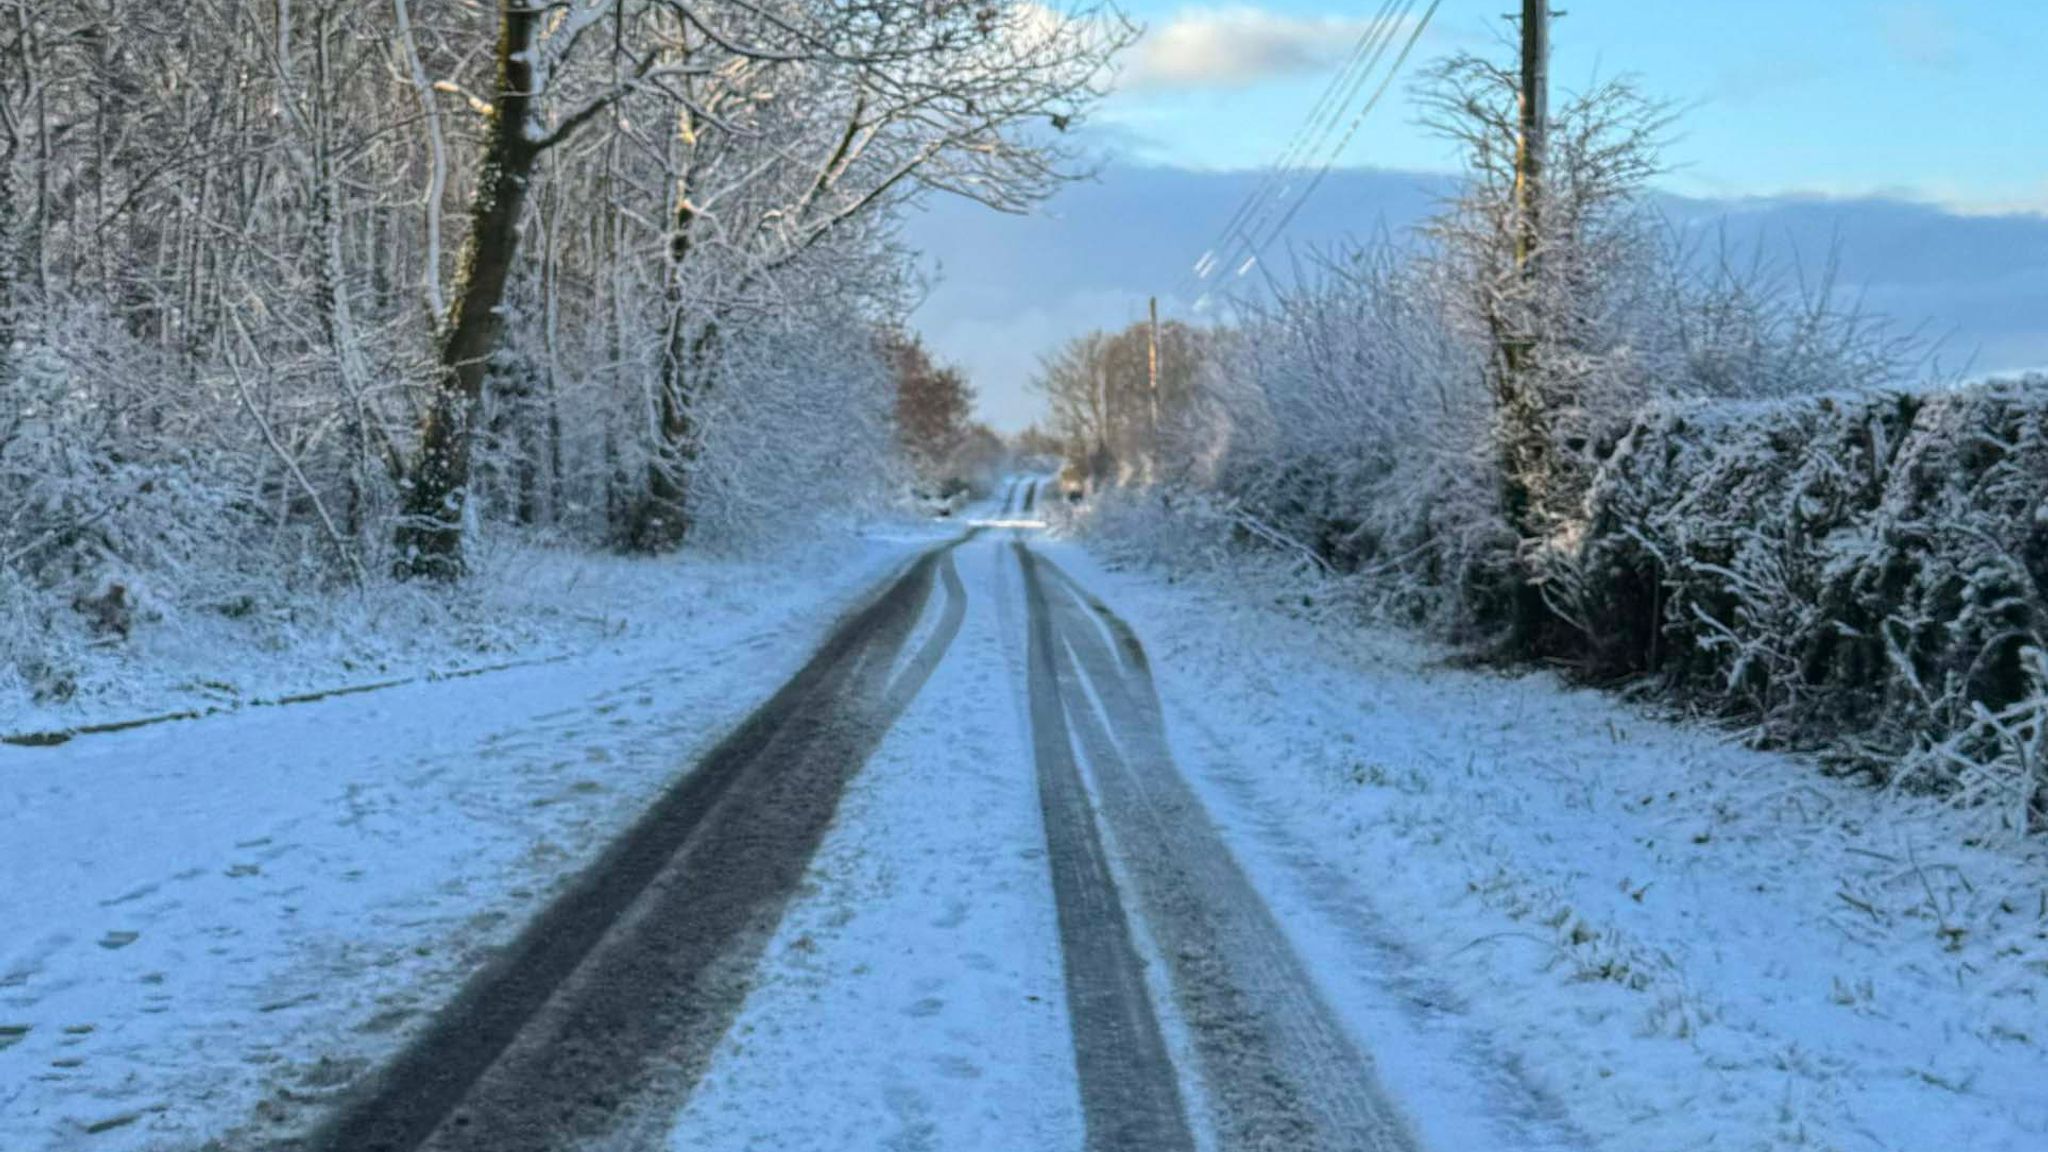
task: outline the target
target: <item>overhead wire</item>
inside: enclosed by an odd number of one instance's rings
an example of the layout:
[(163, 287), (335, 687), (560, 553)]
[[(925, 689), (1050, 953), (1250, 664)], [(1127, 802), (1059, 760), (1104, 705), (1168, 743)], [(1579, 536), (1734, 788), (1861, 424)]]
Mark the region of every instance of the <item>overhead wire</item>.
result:
[(1285, 147), (1260, 177), (1176, 288), (1176, 294), (1183, 294), (1209, 276), (1237, 248), (1247, 224), (1268, 214), (1271, 203), (1291, 191), (1290, 180), (1329, 137), (1377, 59), (1376, 49), (1407, 5), (1415, 0), (1383, 0), (1381, 7), (1367, 23), (1348, 56)]
[(1419, 0), (1397, 0), (1368, 29), (1361, 65), (1351, 73), (1335, 112), (1315, 137), (1312, 147), (1285, 162), (1284, 174), (1287, 181), (1277, 193), (1262, 204), (1251, 218), (1240, 223), (1232, 236), (1226, 238), (1227, 247), (1211, 268), (1236, 266), (1236, 276), (1249, 269), (1240, 263), (1240, 256), (1255, 246), (1255, 237), (1266, 231), (1276, 215), (1286, 212), (1284, 207), (1296, 190), (1304, 169), (1324, 148), (1342, 121), (1343, 114), (1366, 88), (1385, 57), (1387, 49)]
[[(1177, 294), (1199, 287), (1195, 308), (1205, 306), (1214, 286), (1205, 287), (1219, 269), (1232, 268), (1230, 278), (1241, 277), (1258, 264), (1267, 248), (1291, 225), (1389, 89), (1441, 5), (1441, 0), (1430, 0), (1419, 19), (1408, 21), (1422, 0), (1387, 0), (1361, 35), (1351, 53), (1300, 129), (1177, 287)], [(1328, 145), (1343, 115), (1369, 86), (1372, 90), (1333, 145)], [(1407, 39), (1384, 72), (1380, 67), (1404, 24), (1410, 24)], [(1296, 195), (1302, 165), (1320, 152), (1322, 160)], [(1369, 83), (1378, 74), (1377, 87)]]
[(1262, 255), (1265, 247), (1289, 226), (1332, 169), (1337, 158), (1355, 137), (1363, 123), (1384, 96), (1410, 55), (1442, 0), (1432, 0), (1378, 87), (1352, 120), (1344, 135), (1330, 153), (1302, 193), (1273, 226), (1264, 240), (1257, 242), (1250, 258), (1255, 261)]
[(1383, 0), (1380, 10), (1372, 18), (1349, 52), (1344, 62), (1275, 160), (1262, 174), (1260, 179), (1241, 201), (1197, 261), (1197, 270), (1215, 258), (1216, 250), (1226, 244), (1257, 208), (1260, 203), (1312, 149), (1313, 140), (1326, 133), (1348, 104), (1348, 96), (1342, 96), (1369, 55), (1371, 46), (1399, 0)]

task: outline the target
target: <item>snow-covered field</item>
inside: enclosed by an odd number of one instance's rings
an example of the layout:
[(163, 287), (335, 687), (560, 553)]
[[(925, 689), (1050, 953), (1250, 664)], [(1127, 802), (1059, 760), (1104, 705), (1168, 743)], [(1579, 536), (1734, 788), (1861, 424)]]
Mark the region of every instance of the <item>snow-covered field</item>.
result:
[(1713, 729), (1662, 722), (1608, 696), (1566, 688), (1549, 675), (1502, 676), (1447, 667), (1442, 653), (1319, 610), (1314, 587), (1247, 570), (1185, 578), (1106, 567), (1071, 545), (1054, 554), (1133, 623), (1150, 648), (1177, 757), (1307, 960), (1350, 1013), (1432, 1147), (1585, 1146), (1624, 1152), (1689, 1149), (2038, 1150), (2048, 1141), (2048, 856), (2038, 844), (1963, 845), (1969, 822), (1820, 775), (1809, 765), (1735, 746)]
[[(703, 748), (800, 665), (839, 609), (903, 558), (922, 537), (833, 539), (787, 561), (587, 562), (540, 571), (519, 595), (547, 611), (502, 658), (565, 657), (506, 671), (79, 738), (57, 748), (0, 747), (0, 1150), (188, 1148), (247, 1123), (224, 1147), (253, 1143), (270, 1119), (289, 1120), (395, 1045), (477, 963)], [(240, 665), (251, 690), (274, 693), (333, 683), (334, 665), (305, 650), (276, 657), (277, 684)], [(150, 707), (176, 702), (175, 692), (138, 693), (130, 702)]]

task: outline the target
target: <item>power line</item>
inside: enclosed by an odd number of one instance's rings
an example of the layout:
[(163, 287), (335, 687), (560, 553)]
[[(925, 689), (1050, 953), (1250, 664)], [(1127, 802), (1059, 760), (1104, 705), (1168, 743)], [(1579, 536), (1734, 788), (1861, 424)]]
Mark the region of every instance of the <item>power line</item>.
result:
[(1343, 136), (1332, 150), (1303, 193), (1274, 226), (1263, 241), (1259, 241), (1250, 258), (1255, 261), (1278, 234), (1285, 230), (1330, 172), (1337, 158), (1354, 137), (1366, 118), (1382, 99), (1410, 55), (1442, 0), (1432, 0), (1371, 98), (1361, 107)]
[[(1257, 265), (1267, 248), (1289, 226), (1328, 175), (1338, 159), (1391, 86), (1440, 6), (1442, 0), (1431, 0), (1387, 70), (1334, 145), (1324, 153), (1321, 163), (1298, 195), (1289, 196), (1295, 186), (1286, 184), (1268, 201), (1258, 204), (1276, 178), (1286, 174), (1278, 164), (1229, 221), (1221, 238), (1206, 251), (1193, 270), (1192, 279), (1198, 287), (1221, 267), (1236, 266), (1232, 277), (1241, 276)], [(1288, 148), (1281, 161), (1298, 164), (1328, 141), (1342, 112), (1364, 91), (1398, 34), (1399, 29), (1421, 0), (1395, 0), (1383, 6), (1354, 51), (1353, 60), (1333, 83), (1330, 91), (1344, 91), (1335, 116), (1325, 112), (1329, 91), (1298, 138), (1313, 137), (1314, 145), (1304, 149)], [(1206, 289), (1197, 299), (1197, 308), (1209, 297)]]
[(1370, 55), (1370, 49), (1399, 0), (1383, 0), (1380, 10), (1370, 21), (1348, 54), (1346, 60), (1320, 95), (1315, 105), (1260, 180), (1240, 203), (1198, 261), (1197, 268), (1214, 258), (1216, 249), (1227, 243), (1251, 215), (1271, 188), (1309, 153), (1315, 138), (1326, 133), (1349, 101), (1349, 94), (1339, 97), (1352, 83), (1352, 79)]
[[(1385, 57), (1387, 50), (1419, 0), (1399, 0), (1398, 7), (1370, 29), (1372, 42), (1361, 67), (1355, 71), (1335, 112), (1314, 142), (1313, 147), (1291, 161), (1293, 180), (1299, 181), (1301, 167), (1315, 154), (1320, 153), (1342, 121), (1342, 115), (1365, 89)], [(1240, 226), (1224, 260), (1218, 262), (1223, 266), (1237, 265), (1236, 275), (1242, 275), (1249, 267), (1239, 263), (1240, 255), (1255, 260), (1260, 247), (1257, 238), (1261, 233), (1270, 234), (1271, 223), (1277, 214), (1286, 214), (1289, 210), (1282, 207), (1296, 189), (1297, 183), (1289, 183), (1263, 205), (1254, 217)], [(1338, 150), (1349, 140), (1351, 133), (1347, 133)]]
[(1283, 196), (1291, 189), (1285, 182), (1325, 142), (1379, 57), (1376, 49), (1415, 0), (1385, 0), (1357, 40), (1347, 58), (1282, 151), (1240, 203), (1179, 286), (1183, 289), (1206, 277), (1220, 259), (1232, 253), (1248, 222), (1259, 216), (1272, 198)]

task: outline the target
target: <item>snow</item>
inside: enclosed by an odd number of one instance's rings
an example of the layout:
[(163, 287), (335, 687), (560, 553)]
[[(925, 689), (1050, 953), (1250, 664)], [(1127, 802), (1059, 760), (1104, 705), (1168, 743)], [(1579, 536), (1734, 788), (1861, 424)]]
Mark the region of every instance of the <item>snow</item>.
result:
[(1021, 704), (1023, 602), (1008, 552), (983, 543), (956, 551), (970, 603), (961, 633), (935, 675), (855, 781), (795, 903), (768, 948), (756, 986), (674, 1129), (670, 1147), (683, 1150), (821, 1152), (869, 1148), (1002, 1149), (1081, 1147), (1082, 1132), (1058, 943), (1028, 731)]
[[(650, 597), (685, 596), (689, 586), (671, 589), (669, 561), (627, 560), (538, 547), (487, 546), (471, 559), (478, 573), (454, 592), (429, 583), (377, 583), (362, 591), (277, 597), (252, 578), (247, 612), (177, 611), (140, 622), (120, 644), (95, 646), (75, 676), (76, 694), (60, 701), (35, 698), (16, 678), (0, 674), (0, 737), (63, 730), (187, 711), (229, 711), (267, 699), (401, 679), (427, 678), (507, 663), (562, 658), (620, 638), (620, 630), (644, 623), (641, 614)], [(831, 562), (822, 547), (810, 564)]]
[(2042, 992), (2048, 969), (2048, 881), (2038, 847), (1964, 847), (1965, 817), (1820, 776), (1807, 764), (1734, 746), (1713, 729), (1663, 722), (1606, 695), (1568, 689), (1546, 674), (1506, 677), (1446, 667), (1441, 651), (1316, 610), (1317, 586), (1250, 569), (1180, 579), (1104, 566), (1068, 545), (1054, 555), (1135, 625), (1151, 651), (1178, 760), (1331, 997), (1348, 1014), (1431, 1147), (2032, 1149), (2048, 1146)]
[[(2024, 842), (1966, 843), (1964, 815), (1867, 789), (1540, 674), (1508, 676), (1452, 667), (1439, 649), (1347, 619), (1320, 585), (1247, 564), (1187, 575), (1129, 568), (1016, 525), (1134, 626), (1147, 647), (1175, 757), (1239, 862), (1423, 1139), (1433, 1149), (2037, 1149), (2048, 1145), (2042, 990), (2048, 981), (2048, 858)], [(511, 659), (552, 651), (555, 662), (0, 753), (0, 1149), (126, 1152), (256, 1140), (299, 1122), (386, 1053), (678, 771), (800, 664), (839, 607), (919, 548), (960, 530), (951, 522), (830, 541), (790, 562), (587, 563), (573, 581), (530, 587), (531, 602), (607, 621), (590, 632), (549, 624)], [(987, 505), (981, 538), (955, 551), (969, 606), (954, 646), (853, 785), (757, 973), (755, 986), (669, 1136), (673, 1150), (1079, 1147), (1082, 1126), (1024, 700), (1024, 605), (1006, 523)], [(1172, 997), (1153, 989), (1172, 1032)]]
[[(294, 1121), (403, 1040), (479, 960), (719, 734), (802, 664), (839, 607), (900, 561), (920, 538), (907, 532), (894, 538), (824, 540), (812, 554), (781, 561), (582, 562), (573, 580), (528, 589), (561, 617), (597, 617), (603, 642), (560, 660), (476, 676), (75, 739), (57, 748), (0, 748), (0, 1048), (0, 1148), (12, 1151), (186, 1147), (262, 1117), (256, 1128)], [(547, 638), (556, 649), (578, 634), (569, 628)]]

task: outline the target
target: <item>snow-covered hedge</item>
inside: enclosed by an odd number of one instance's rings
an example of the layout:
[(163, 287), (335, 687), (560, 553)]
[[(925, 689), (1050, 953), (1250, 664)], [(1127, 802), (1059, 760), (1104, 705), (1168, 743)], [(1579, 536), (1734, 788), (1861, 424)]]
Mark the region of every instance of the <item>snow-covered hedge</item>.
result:
[[(2048, 831), (2048, 375), (1932, 392), (1873, 391), (1779, 400), (1696, 400), (1652, 403), (1586, 450), (1594, 462), (1584, 497), (1532, 562), (1552, 623), (1518, 654), (1550, 661), (1597, 681), (1659, 684), (1674, 702), (1750, 727), (1761, 741), (1816, 751), (1835, 770), (1865, 772), (1883, 786), (1939, 793), (1983, 815), (1991, 829)], [(1483, 456), (1411, 449), (1352, 425), (1349, 450), (1289, 450), (1252, 430), (1235, 442), (1206, 486), (1099, 495), (1089, 515), (1091, 529), (1143, 553), (1197, 564), (1232, 541), (1338, 576), (1374, 614), (1494, 644), (1472, 625), (1505, 593), (1514, 538), (1505, 530)]]
[(1485, 349), (1460, 328), (1459, 305), (1439, 265), (1394, 248), (1377, 245), (1338, 251), (1304, 267), (1301, 283), (1283, 288), (1269, 301), (1249, 301), (1217, 368), (1213, 411), (1200, 413), (1213, 425), (1172, 456), (1213, 461), (1205, 471), (1184, 476), (1183, 485), (1216, 495), (1242, 541), (1284, 547), (1337, 574), (1372, 573), (1357, 586), (1373, 595), (1375, 611), (1407, 622), (1458, 632), (1475, 602), (1495, 593), (1515, 551), (1498, 506), (1499, 488), (1489, 444), (1493, 418), (1485, 378)]
[(1995, 812), (2006, 827), (2041, 827), (2048, 817), (2048, 381), (2039, 376), (1926, 395), (1887, 393), (1753, 405), (1656, 406), (1638, 418), (1595, 480), (1583, 539), (1551, 589), (1551, 600), (1582, 640), (1576, 656), (1601, 673), (1655, 673), (1686, 698), (1759, 723), (1772, 739), (1812, 746), (1894, 785), (1938, 787)]

